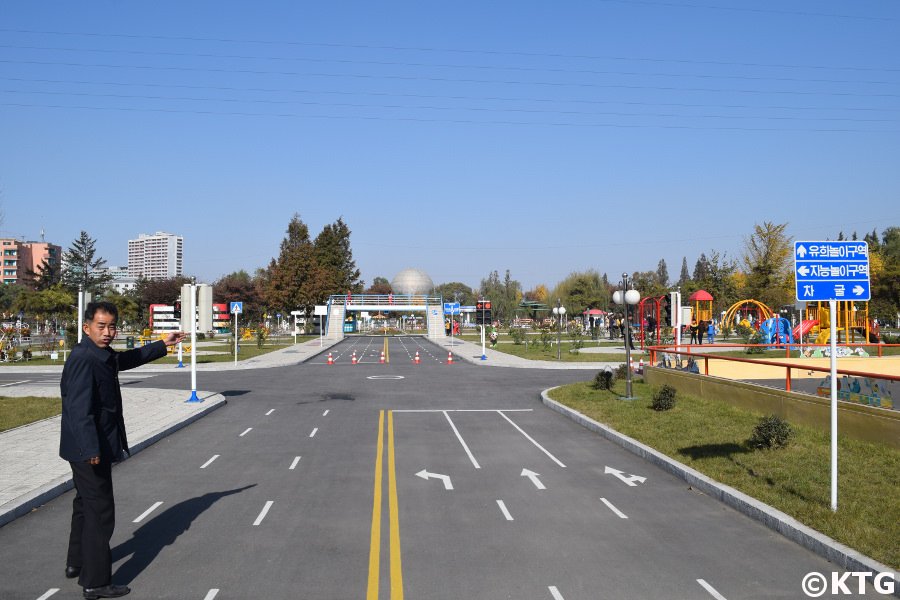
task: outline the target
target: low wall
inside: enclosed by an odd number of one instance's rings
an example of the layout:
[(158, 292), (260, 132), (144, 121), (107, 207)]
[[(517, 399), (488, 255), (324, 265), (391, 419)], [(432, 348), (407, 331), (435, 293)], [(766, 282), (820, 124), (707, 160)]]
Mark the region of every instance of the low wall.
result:
[[(735, 406), (767, 414), (776, 414), (792, 423), (815, 427), (825, 431), (830, 430), (830, 399), (796, 393), (744, 382), (656, 367), (645, 367), (644, 379), (651, 385), (669, 384), (681, 392), (707, 399), (723, 401)], [(881, 443), (900, 449), (900, 412), (843, 402), (838, 402), (838, 430), (840, 434), (866, 441)]]

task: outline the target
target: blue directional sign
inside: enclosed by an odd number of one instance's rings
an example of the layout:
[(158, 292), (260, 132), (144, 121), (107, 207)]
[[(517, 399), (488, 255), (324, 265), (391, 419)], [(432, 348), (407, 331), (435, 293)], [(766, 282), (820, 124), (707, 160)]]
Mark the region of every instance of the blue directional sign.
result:
[(855, 240), (851, 241), (842, 241), (796, 241), (794, 247), (796, 286), (796, 296), (798, 301), (870, 301), (869, 253), (867, 242)]
[(243, 302), (230, 302), (230, 310), (231, 314), (239, 314), (243, 312)]
[(450, 303), (445, 302), (443, 306), (444, 308), (444, 314), (449, 314), (453, 315), (456, 314), (460, 314), (460, 303), (456, 302)]

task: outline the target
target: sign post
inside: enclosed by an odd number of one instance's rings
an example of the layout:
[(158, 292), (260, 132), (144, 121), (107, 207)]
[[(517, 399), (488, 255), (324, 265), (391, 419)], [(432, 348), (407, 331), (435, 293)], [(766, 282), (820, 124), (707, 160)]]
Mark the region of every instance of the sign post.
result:
[(193, 279), (190, 285), (190, 302), (191, 336), (191, 382), (192, 392), (190, 397), (187, 402), (199, 402), (203, 401), (197, 395), (196, 370), (196, 358), (197, 354), (196, 337), (197, 316), (196, 313), (196, 285)]
[(460, 314), (460, 302), (455, 302), (451, 303), (444, 303), (444, 315), (450, 315), (450, 346), (454, 346), (453, 339), (453, 327), (454, 323), (453, 319), (453, 315), (457, 315)]
[(829, 301), (831, 426), (831, 510), (837, 512), (837, 421), (837, 301), (870, 301), (869, 252), (867, 242), (855, 240), (842, 241), (797, 241), (794, 245), (796, 296), (798, 301)]
[(235, 366), (237, 365), (238, 355), (238, 340), (239, 336), (238, 321), (238, 315), (242, 313), (242, 309), (243, 301), (238, 302), (232, 302), (230, 307), (231, 311), (234, 316), (234, 339), (235, 337), (234, 362)]

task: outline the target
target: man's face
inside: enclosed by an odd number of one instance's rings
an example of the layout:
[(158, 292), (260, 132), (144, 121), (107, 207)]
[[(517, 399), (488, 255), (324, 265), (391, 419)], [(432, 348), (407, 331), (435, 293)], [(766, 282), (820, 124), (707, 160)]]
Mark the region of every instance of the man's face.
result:
[(84, 323), (83, 328), (84, 333), (100, 348), (107, 348), (116, 336), (117, 329), (116, 318), (108, 313), (99, 310), (95, 312), (93, 319)]

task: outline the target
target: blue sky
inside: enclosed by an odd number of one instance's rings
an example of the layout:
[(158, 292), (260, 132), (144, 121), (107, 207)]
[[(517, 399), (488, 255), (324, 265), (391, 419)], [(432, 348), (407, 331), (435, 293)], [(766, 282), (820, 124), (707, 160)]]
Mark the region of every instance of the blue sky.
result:
[(820, 239), (900, 224), (900, 2), (880, 1), (763, 0), (524, 2), (115, 2), (7, 1), (0, 4), (0, 187), (4, 235), (37, 239), (43, 227), (48, 240), (67, 247), (83, 228), (97, 239), (99, 252), (112, 264), (125, 264), (128, 239), (162, 229), (185, 236), (185, 271), (207, 282), (236, 269), (255, 270), (275, 256), (289, 219), (297, 211), (314, 234), (341, 215), (350, 227), (355, 258), (367, 282), (411, 266), (425, 269), (437, 283), (460, 280), (474, 286), (492, 270), (507, 270), (528, 289), (542, 283), (551, 287), (572, 271), (594, 268), (614, 278), (623, 271), (652, 270), (663, 257), (675, 278), (685, 255), (692, 269), (698, 254), (715, 248), (736, 258), (756, 222), (787, 222), (795, 239)]

